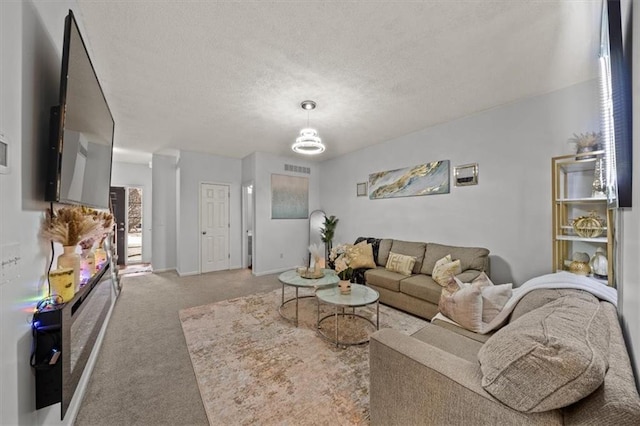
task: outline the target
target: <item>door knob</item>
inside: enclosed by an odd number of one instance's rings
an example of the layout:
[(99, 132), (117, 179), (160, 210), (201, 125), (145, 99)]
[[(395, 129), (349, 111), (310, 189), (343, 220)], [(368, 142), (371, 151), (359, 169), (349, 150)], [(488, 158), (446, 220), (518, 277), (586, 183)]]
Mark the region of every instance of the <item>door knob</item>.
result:
[(202, 231), (202, 235), (206, 235), (206, 231)]

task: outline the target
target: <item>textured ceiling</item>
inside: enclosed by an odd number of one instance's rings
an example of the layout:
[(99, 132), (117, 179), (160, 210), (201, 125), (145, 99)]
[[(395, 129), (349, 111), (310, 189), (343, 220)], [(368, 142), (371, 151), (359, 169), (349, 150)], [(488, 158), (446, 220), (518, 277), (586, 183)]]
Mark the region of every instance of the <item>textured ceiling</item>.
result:
[(236, 1), (232, 2), (186, 1), (110, 1), (78, 0), (80, 16), (96, 70), (116, 122), (117, 159), (135, 158), (122, 155), (181, 149), (239, 158), (256, 151), (295, 156), (289, 148), (301, 128), (307, 124), (307, 113), (298, 106), (303, 99), (314, 99), (319, 106), (309, 114), (309, 124), (318, 130), (328, 149), (316, 159), (325, 160), (437, 124), (523, 98), (545, 93), (596, 77), (601, 1), (541, 0), (385, 2), (377, 1)]

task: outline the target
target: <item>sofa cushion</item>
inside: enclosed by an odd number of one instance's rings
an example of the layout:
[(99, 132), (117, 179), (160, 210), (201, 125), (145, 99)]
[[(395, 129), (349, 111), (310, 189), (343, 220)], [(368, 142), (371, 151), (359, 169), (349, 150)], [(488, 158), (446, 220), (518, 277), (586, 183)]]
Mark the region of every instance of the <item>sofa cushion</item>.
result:
[[(485, 272), (481, 272), (480, 275), (470, 282), (469, 284), (480, 288), (482, 293), (483, 305), (482, 321), (488, 324), (501, 312), (505, 305), (512, 295), (512, 283), (498, 285), (494, 285)], [(455, 277), (455, 280), (462, 286), (460, 278)]]
[(347, 246), (346, 252), (349, 259), (350, 259), (349, 266), (354, 269), (365, 268), (369, 269), (371, 268), (375, 268), (376, 266), (373, 255), (373, 249), (372, 244), (368, 244), (365, 240), (357, 244)]
[(382, 240), (377, 238), (369, 237), (359, 237), (355, 240), (354, 245), (356, 245), (362, 242), (363, 241), (367, 241), (365, 242), (372, 245), (372, 246), (374, 261), (376, 261), (378, 257), (380, 243)]
[(482, 296), (480, 288), (472, 285), (460, 283), (452, 279), (446, 287), (442, 288), (442, 292), (438, 306), (440, 312), (447, 317), (466, 329), (476, 332), (481, 332), (483, 327), (482, 318)]
[(377, 259), (377, 266), (384, 266), (386, 265), (393, 241), (392, 239), (382, 239), (379, 244), (378, 254)]
[(444, 287), (448, 284), (451, 278), (461, 273), (461, 265), (459, 260), (452, 261), (451, 257), (452, 256), (448, 255), (437, 261), (431, 275), (434, 280), (440, 285)]
[(385, 266), (387, 270), (399, 273), (406, 276), (410, 276), (412, 272), (413, 267), (416, 261), (415, 257), (406, 255), (399, 254), (392, 251), (389, 255), (387, 263)]
[(446, 329), (432, 324), (428, 324), (413, 334), (412, 337), (428, 344), (439, 348), (449, 353), (473, 363), (477, 364), (477, 355), (483, 343), (468, 338), (460, 334), (452, 333)]
[(482, 382), (483, 388), (501, 402), (516, 410), (526, 412), (541, 412), (567, 406), (589, 395), (603, 383), (608, 364), (609, 330), (606, 314), (595, 297), (588, 299), (565, 295), (522, 316), (494, 334), (479, 351), (478, 357), (483, 375)]
[(412, 273), (416, 274), (420, 272), (425, 253), (426, 243), (418, 242), (411, 242), (399, 240), (393, 240), (392, 246), (390, 251), (394, 253), (410, 256), (414, 257), (416, 260), (413, 268)]
[(398, 292), (400, 291), (400, 281), (406, 277), (406, 276), (396, 272), (390, 271), (382, 267), (379, 267), (375, 269), (370, 269), (365, 272), (366, 283), (393, 291)]
[(588, 300), (594, 297), (589, 293), (581, 290), (573, 289), (538, 289), (528, 293), (521, 298), (511, 313), (509, 321), (514, 321), (525, 314), (557, 299), (561, 297), (573, 295), (579, 298), (584, 298)]
[(489, 250), (484, 248), (468, 247), (458, 247), (438, 244), (436, 243), (427, 243), (426, 248), (425, 255), (420, 272), (424, 274), (431, 275), (436, 262), (443, 257), (450, 253), (453, 260), (459, 259), (461, 263), (462, 272), (471, 269), (482, 271), (485, 267), (485, 263), (489, 254)]
[(407, 277), (400, 281), (400, 292), (437, 305), (439, 303), (442, 287), (430, 277), (422, 274), (417, 274), (410, 277)]

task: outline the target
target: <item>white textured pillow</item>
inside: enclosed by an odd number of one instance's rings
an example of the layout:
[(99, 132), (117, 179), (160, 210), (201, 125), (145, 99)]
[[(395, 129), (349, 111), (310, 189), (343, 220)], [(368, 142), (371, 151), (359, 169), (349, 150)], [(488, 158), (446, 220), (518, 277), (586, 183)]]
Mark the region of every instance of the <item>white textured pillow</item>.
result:
[(449, 280), (448, 284), (442, 291), (439, 303), (439, 311), (444, 315), (457, 323), (464, 328), (476, 332), (481, 332), (483, 325), (482, 319), (483, 305), (481, 289), (468, 284), (461, 283), (457, 280)]
[[(482, 321), (486, 323), (490, 322), (501, 312), (505, 305), (512, 295), (512, 283), (498, 285), (494, 285), (484, 271), (478, 277), (473, 280), (470, 284), (481, 289), (481, 291), (483, 302), (483, 310)], [(458, 282), (460, 281), (456, 278)]]
[(413, 267), (415, 265), (416, 257), (403, 255), (392, 252), (390, 252), (385, 268), (390, 271), (397, 272), (404, 275), (411, 276)]
[(437, 261), (432, 272), (432, 277), (437, 283), (443, 287), (447, 285), (452, 277), (461, 273), (461, 264), (460, 260), (451, 261), (451, 255), (448, 255)]

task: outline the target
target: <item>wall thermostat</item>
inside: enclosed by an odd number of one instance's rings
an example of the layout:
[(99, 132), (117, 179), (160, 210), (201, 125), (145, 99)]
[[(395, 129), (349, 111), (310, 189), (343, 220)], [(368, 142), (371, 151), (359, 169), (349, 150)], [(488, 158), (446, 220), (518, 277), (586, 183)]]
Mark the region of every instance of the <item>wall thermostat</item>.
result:
[(8, 138), (2, 133), (0, 133), (0, 174), (9, 174), (9, 145)]

